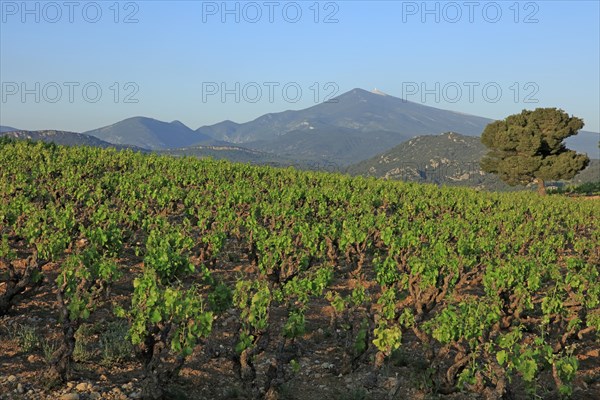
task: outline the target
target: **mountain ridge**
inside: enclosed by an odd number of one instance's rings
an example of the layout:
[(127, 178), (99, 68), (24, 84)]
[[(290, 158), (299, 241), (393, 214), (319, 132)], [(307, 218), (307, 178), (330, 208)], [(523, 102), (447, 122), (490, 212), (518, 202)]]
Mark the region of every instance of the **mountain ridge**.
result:
[[(476, 135), (481, 133), (484, 127), (493, 120), (484, 117), (472, 116), (408, 101), (389, 95), (376, 94), (359, 88), (355, 88), (328, 101), (300, 110), (288, 110), (276, 113), (268, 113), (246, 123), (236, 123), (232, 121), (225, 121), (212, 125), (199, 127), (196, 131), (223, 140), (235, 143), (245, 143), (272, 139), (295, 130), (303, 123), (317, 123), (333, 127), (354, 129), (362, 132), (375, 131), (385, 131), (414, 135), (443, 132), (449, 130), (461, 131), (466, 134)], [(439, 122), (430, 114), (434, 113)], [(225, 127), (228, 131), (223, 133)]]
[(4, 126), (0, 125), (0, 133), (8, 132), (13, 131), (17, 131), (21, 129), (14, 128), (9, 126)]
[[(478, 136), (492, 119), (441, 109), (404, 100), (387, 94), (378, 89), (371, 91), (355, 88), (328, 101), (300, 110), (290, 110), (265, 114), (245, 123), (239, 123), (228, 120), (193, 130), (178, 120), (167, 122), (148, 117), (138, 116), (125, 119), (103, 127), (87, 131), (82, 133), (116, 145), (137, 147), (157, 151), (195, 146), (237, 146), (269, 154), (264, 158), (300, 159), (337, 166), (341, 169), (374, 156), (415, 137), (452, 131), (471, 136)], [(600, 158), (600, 153), (597, 145), (600, 134), (580, 130), (578, 135), (566, 139), (567, 147), (587, 154), (592, 158)], [(207, 149), (197, 148), (190, 153), (205, 154)], [(230, 152), (241, 152), (230, 148)], [(232, 153), (234, 159), (240, 158)]]
[(6, 137), (21, 140), (43, 141), (43, 142), (69, 146), (87, 146), (104, 148), (129, 149), (139, 151), (143, 151), (144, 149), (129, 145), (121, 145), (110, 143), (89, 135), (75, 132), (52, 130), (29, 131), (21, 130), (0, 132), (0, 137)]

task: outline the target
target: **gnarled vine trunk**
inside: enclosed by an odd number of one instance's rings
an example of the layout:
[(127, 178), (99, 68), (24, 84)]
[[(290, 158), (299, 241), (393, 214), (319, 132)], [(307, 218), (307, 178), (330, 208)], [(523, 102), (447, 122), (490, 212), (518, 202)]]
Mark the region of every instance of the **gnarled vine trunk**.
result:
[(53, 353), (50, 363), (50, 368), (46, 374), (46, 378), (50, 386), (64, 382), (70, 378), (71, 368), (71, 363), (76, 341), (75, 335), (80, 325), (80, 320), (71, 320), (68, 308), (65, 303), (63, 289), (60, 289), (57, 295), (58, 301), (61, 306), (60, 310), (63, 329), (63, 340), (60, 347)]
[(141, 398), (147, 400), (159, 400), (165, 398), (166, 392), (166, 387), (179, 373), (185, 361), (184, 356), (177, 356), (174, 363), (170, 363), (165, 359), (168, 355), (168, 340), (172, 327), (169, 323), (157, 331), (147, 336), (144, 345), (141, 357), (144, 364), (144, 377), (141, 383)]
[(8, 269), (8, 280), (5, 282), (6, 286), (5, 292), (0, 294), (0, 316), (6, 315), (10, 310), (14, 304), (14, 301), (17, 296), (25, 292), (28, 288), (32, 288), (41, 282), (35, 280), (37, 274), (42, 270), (35, 254), (26, 260), (27, 265), (23, 273), (19, 273), (12, 264), (4, 259), (0, 260), (0, 265), (5, 264)]

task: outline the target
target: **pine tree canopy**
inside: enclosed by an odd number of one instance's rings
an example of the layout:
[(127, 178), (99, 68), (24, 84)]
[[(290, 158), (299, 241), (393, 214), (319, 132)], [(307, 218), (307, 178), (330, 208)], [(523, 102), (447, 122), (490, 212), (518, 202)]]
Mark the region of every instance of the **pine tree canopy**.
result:
[(589, 158), (584, 154), (579, 154), (574, 151), (567, 149), (564, 143), (565, 139), (576, 134), (584, 125), (583, 120), (577, 117), (570, 116), (562, 110), (554, 108), (538, 108), (533, 111), (524, 110), (519, 114), (512, 115), (503, 120), (490, 123), (485, 129), (481, 138), (482, 143), (489, 148), (488, 154), (482, 159), (481, 164), (483, 171), (496, 174), (505, 182), (510, 185), (526, 185), (533, 182), (537, 182), (541, 193), (545, 192), (543, 188), (544, 180), (556, 180), (571, 179), (589, 164)]

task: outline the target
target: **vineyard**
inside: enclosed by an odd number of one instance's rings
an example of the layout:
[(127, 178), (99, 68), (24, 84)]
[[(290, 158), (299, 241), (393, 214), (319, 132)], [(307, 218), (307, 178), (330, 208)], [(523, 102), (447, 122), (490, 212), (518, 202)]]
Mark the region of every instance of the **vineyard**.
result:
[(600, 201), (525, 193), (493, 193), (285, 169), (85, 147), (68, 147), (3, 139), (0, 146), (0, 399), (187, 398), (351, 399), (466, 398), (474, 399), (527, 398), (600, 398)]

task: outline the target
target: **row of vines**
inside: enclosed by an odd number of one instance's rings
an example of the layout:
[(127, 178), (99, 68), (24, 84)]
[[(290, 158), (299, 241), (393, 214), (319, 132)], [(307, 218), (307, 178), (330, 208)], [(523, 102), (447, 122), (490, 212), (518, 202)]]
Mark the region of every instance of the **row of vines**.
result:
[[(267, 341), (276, 341), (280, 354), (274, 366), (272, 387), (284, 383), (290, 360), (283, 355), (308, 334), (307, 310), (321, 303), (331, 310), (330, 326), (348, 355), (342, 369), (348, 372), (366, 362), (376, 371), (384, 366), (408, 334), (418, 340), (439, 392), (469, 391), (499, 397), (511, 392), (511, 382), (518, 378), (534, 394), (539, 374), (551, 375), (556, 392), (569, 397), (578, 367), (577, 353), (583, 340), (597, 341), (600, 330), (600, 203), (593, 201), (541, 197), (530, 193), (495, 194), (324, 173), (251, 166), (220, 161), (147, 155), (132, 152), (1, 140), (0, 151), (0, 315), (15, 313), (19, 303), (43, 285), (56, 293), (62, 333), (61, 346), (54, 352), (46, 380), (59, 384), (72, 377), (76, 330), (100, 310), (110, 310), (112, 317), (129, 325), (128, 338), (136, 349), (144, 377), (143, 398), (159, 398), (198, 345), (210, 343), (213, 324), (233, 309), (237, 323), (235, 353), (242, 381), (257, 380), (253, 362)], [(248, 266), (233, 281), (216, 272), (234, 261)], [(129, 288), (128, 298), (117, 301), (113, 295), (116, 284)], [(44, 270), (54, 264), (59, 272), (50, 280)]]

